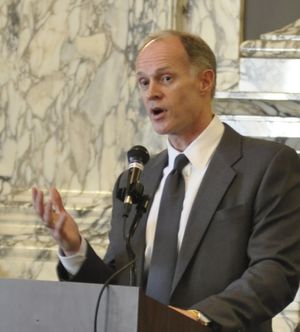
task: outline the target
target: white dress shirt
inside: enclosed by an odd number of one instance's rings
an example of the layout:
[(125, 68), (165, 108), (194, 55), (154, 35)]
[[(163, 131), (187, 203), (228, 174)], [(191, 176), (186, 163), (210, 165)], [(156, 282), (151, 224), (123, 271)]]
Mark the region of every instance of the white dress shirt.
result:
[[(208, 127), (183, 151), (190, 163), (183, 169), (182, 173), (185, 180), (185, 198), (183, 204), (178, 235), (178, 249), (180, 249), (189, 215), (195, 198), (210, 161), (220, 141), (224, 131), (224, 125), (217, 116), (214, 116)], [(180, 152), (174, 149), (168, 141), (167, 145), (168, 151), (168, 164), (163, 171), (163, 177), (157, 190), (154, 197), (153, 203), (150, 210), (147, 222), (146, 235), (145, 266), (145, 270), (149, 267), (151, 258), (160, 200), (166, 178), (173, 168), (174, 161), (176, 157)], [(66, 257), (59, 251), (59, 259), (69, 273), (74, 275), (78, 272), (85, 259), (87, 247), (86, 242), (82, 237), (82, 243), (79, 252), (75, 255)]]
[[(185, 196), (180, 221), (178, 236), (178, 250), (180, 249), (189, 215), (195, 198), (209, 163), (214, 152), (219, 143), (224, 131), (224, 126), (217, 116), (214, 117), (210, 124), (183, 152), (189, 160), (190, 163), (185, 166), (182, 172), (185, 182)], [(153, 203), (150, 210), (147, 222), (146, 237), (145, 264), (145, 269), (147, 270), (150, 264), (157, 220), (160, 202), (163, 189), (166, 178), (173, 168), (175, 159), (180, 152), (174, 149), (169, 142), (167, 142), (168, 154), (168, 164), (163, 171), (163, 177), (157, 190), (154, 197)]]

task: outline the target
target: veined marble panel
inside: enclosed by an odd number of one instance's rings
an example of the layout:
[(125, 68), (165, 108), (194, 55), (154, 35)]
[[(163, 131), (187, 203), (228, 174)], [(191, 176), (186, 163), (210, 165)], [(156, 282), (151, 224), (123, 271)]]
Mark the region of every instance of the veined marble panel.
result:
[(61, 188), (80, 190), (111, 190), (116, 177), (126, 164), (126, 152), (142, 134), (136, 132), (143, 132), (145, 115), (141, 109), (134, 76), (134, 59), (140, 42), (150, 31), (174, 27), (174, 11), (173, 0), (126, 1), (120, 0), (44, 0), (5, 0), (0, 3), (0, 174), (3, 178), (1, 195), (9, 194), (11, 190), (18, 190), (27, 188), (34, 184), (46, 187), (53, 183)]
[(281, 29), (269, 33), (263, 34), (259, 40), (254, 40), (246, 41), (240, 46), (242, 58), (240, 60), (240, 78), (239, 89), (242, 91), (268, 92), (287, 93), (300, 93), (300, 80), (299, 76), (300, 72), (300, 19), (298, 20)]
[(264, 92), (300, 93), (300, 59), (293, 59), (261, 58), (240, 58), (240, 79), (239, 88), (241, 91)]
[(200, 1), (186, 0), (177, 0), (178, 8), (177, 26), (185, 30), (201, 35), (214, 51), (216, 55), (218, 64), (218, 71), (217, 88), (220, 90), (228, 90), (237, 88), (239, 77), (239, 49), (243, 27), (242, 11), (243, 9), (243, 1), (239, 0)]
[[(286, 93), (278, 92), (280, 93), (266, 92), (261, 91), (259, 92), (237, 91), (216, 91), (215, 98), (217, 102), (221, 100), (230, 100), (230, 99), (234, 102), (241, 100), (256, 101), (260, 100), (264, 102), (265, 101), (275, 101), (273, 102), (282, 101), (292, 102), (295, 101), (300, 101), (300, 95), (297, 93)], [(235, 113), (234, 111), (232, 114)]]
[(215, 112), (221, 117), (222, 121), (226, 122), (239, 132), (244, 135), (263, 138), (270, 140), (274, 140), (294, 148), (299, 154), (300, 150), (300, 132), (299, 124), (300, 104), (299, 100), (286, 100), (286, 95), (281, 94), (277, 96), (279, 100), (264, 100), (263, 98), (271, 95), (259, 93), (260, 99), (246, 99), (255, 96), (255, 93), (251, 93), (249, 97), (248, 93), (243, 93), (239, 99), (228, 99), (226, 94), (219, 99), (216, 99), (214, 105)]
[(300, 40), (293, 41), (295, 40), (249, 40), (242, 43), (240, 47), (240, 52), (241, 56), (246, 58), (250, 57), (257, 58), (282, 58), (286, 59), (293, 58), (300, 58)]
[[(284, 118), (285, 117), (300, 117), (300, 100), (296, 98), (289, 100), (285, 99), (289, 94), (285, 95), (280, 94), (279, 95), (270, 93), (258, 93), (258, 98), (255, 97), (256, 93), (252, 92), (253, 93), (244, 93), (238, 98), (232, 99), (230, 96), (229, 98), (225, 96), (221, 98), (215, 99), (214, 104), (214, 109), (217, 114), (222, 115), (232, 115), (239, 116), (237, 115), (262, 116), (275, 116)], [(271, 95), (275, 95), (279, 99), (266, 99)], [(282, 99), (279, 97), (282, 95)]]
[(225, 122), (241, 134), (246, 136), (255, 137), (265, 137), (274, 138), (278, 137), (295, 138), (300, 138), (300, 118), (286, 117), (253, 116), (245, 115), (247, 116), (221, 115), (220, 117), (223, 122)]
[(240, 49), (241, 56), (245, 57), (272, 58), (300, 58), (300, 19), (280, 29), (267, 33), (261, 34), (260, 39), (258, 40), (247, 40), (241, 44)]

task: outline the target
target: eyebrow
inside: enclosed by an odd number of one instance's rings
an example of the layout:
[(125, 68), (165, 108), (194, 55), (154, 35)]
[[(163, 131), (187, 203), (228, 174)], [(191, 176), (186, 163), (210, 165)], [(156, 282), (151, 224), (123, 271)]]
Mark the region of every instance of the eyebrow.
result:
[[(166, 66), (164, 67), (158, 68), (155, 72), (154, 74), (156, 75), (161, 73), (167, 70), (170, 70), (170, 66)], [(137, 76), (145, 75), (145, 73), (141, 71), (139, 71), (136, 73), (136, 77)]]

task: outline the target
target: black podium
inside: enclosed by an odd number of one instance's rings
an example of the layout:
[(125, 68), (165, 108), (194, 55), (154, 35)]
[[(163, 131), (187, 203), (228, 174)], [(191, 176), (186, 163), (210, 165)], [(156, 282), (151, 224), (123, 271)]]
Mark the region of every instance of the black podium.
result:
[[(24, 280), (2, 279), (0, 283), (0, 332), (94, 332), (94, 317), (96, 304), (102, 285), (64, 282)], [(211, 330), (144, 295), (138, 287), (109, 286), (103, 294), (98, 313), (97, 332), (156, 332), (160, 331), (167, 332), (207, 332)]]

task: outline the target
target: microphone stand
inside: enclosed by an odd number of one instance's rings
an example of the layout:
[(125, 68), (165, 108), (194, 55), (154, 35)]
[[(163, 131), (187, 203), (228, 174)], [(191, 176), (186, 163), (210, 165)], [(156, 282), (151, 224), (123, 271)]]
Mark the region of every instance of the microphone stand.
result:
[[(118, 275), (124, 271), (129, 268), (130, 270), (130, 286), (136, 286), (136, 257), (131, 245), (131, 240), (136, 230), (143, 213), (145, 213), (148, 207), (149, 199), (147, 195), (143, 195), (143, 190), (138, 192), (140, 194), (133, 196), (135, 197), (134, 201), (136, 204), (136, 212), (133, 220), (130, 226), (128, 233), (124, 235), (126, 246), (127, 253), (129, 260), (129, 262), (110, 276), (103, 285), (101, 289), (97, 300), (94, 317), (94, 332), (97, 332), (98, 316), (98, 311), (100, 306), (100, 302), (105, 289), (114, 278)], [(131, 207), (125, 206), (123, 216), (124, 222), (123, 226), (125, 230), (125, 224), (129, 214)], [(125, 196), (126, 188), (120, 188), (117, 193), (117, 198), (123, 201)], [(142, 190), (144, 188), (141, 186)]]
[[(131, 210), (132, 205), (135, 204), (136, 206), (136, 211), (132, 222), (129, 228), (128, 233), (124, 235), (125, 242), (127, 254), (129, 259), (132, 263), (130, 266), (130, 278), (129, 282), (130, 286), (136, 286), (137, 282), (136, 277), (136, 265), (135, 254), (132, 248), (131, 241), (141, 219), (143, 215), (147, 210), (149, 202), (149, 198), (147, 195), (143, 195), (143, 191), (144, 187), (141, 183), (135, 183), (130, 190), (130, 197), (132, 198), (132, 202), (130, 204), (126, 203), (124, 205), (124, 209), (123, 216), (124, 224), (123, 226), (125, 230), (125, 224)], [(124, 201), (126, 191), (125, 187), (118, 190), (117, 197), (119, 200)]]
[(148, 196), (144, 195), (140, 198), (140, 200), (136, 207), (136, 211), (135, 215), (125, 239), (127, 252), (129, 259), (133, 261), (133, 263), (130, 268), (130, 286), (135, 286), (137, 285), (136, 276), (136, 265), (135, 254), (133, 251), (131, 244), (131, 240), (136, 230), (140, 220), (142, 216), (146, 211), (148, 206), (149, 200)]

